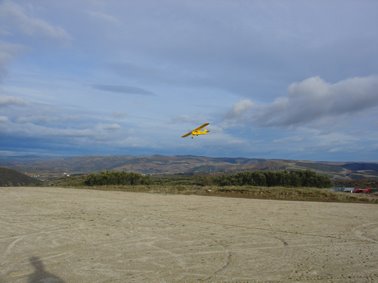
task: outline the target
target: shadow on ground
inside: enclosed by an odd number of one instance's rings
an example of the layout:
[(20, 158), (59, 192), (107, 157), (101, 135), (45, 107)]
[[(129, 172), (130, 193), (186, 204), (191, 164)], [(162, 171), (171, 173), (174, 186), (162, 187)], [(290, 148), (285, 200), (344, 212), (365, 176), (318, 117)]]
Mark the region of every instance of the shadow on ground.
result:
[(29, 260), (31, 264), (34, 268), (34, 272), (28, 277), (28, 283), (46, 282), (55, 283), (63, 283), (66, 282), (57, 276), (45, 270), (45, 268), (43, 262), (39, 259), (41, 258), (37, 257), (34, 256), (29, 258)]

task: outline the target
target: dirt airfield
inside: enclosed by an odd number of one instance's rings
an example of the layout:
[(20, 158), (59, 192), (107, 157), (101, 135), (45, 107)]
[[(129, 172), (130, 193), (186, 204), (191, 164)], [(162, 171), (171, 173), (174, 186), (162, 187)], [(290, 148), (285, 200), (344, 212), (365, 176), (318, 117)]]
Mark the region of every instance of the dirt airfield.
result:
[(173, 195), (42, 187), (2, 187), (0, 191), (0, 282), (378, 282), (378, 206), (374, 204), (359, 204), (280, 201), (181, 195)]

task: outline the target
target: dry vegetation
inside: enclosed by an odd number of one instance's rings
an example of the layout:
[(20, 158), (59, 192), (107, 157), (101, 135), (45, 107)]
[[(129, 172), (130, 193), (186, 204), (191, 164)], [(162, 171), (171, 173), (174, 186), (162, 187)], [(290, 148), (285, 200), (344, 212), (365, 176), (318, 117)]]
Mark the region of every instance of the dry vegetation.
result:
[[(233, 185), (221, 186), (209, 181), (210, 175), (188, 176), (183, 175), (153, 176), (143, 177), (140, 175), (127, 173), (123, 174), (117, 173), (101, 173), (99, 174), (94, 174), (68, 177), (54, 180), (47, 185), (53, 186), (61, 186), (86, 189), (135, 192), (142, 192), (166, 194), (184, 194), (243, 198), (266, 199), (282, 200), (305, 201), (338, 202), (351, 202), (378, 203), (378, 199), (377, 195), (356, 194), (340, 192), (334, 192), (327, 188), (302, 187), (282, 186)], [(105, 180), (109, 181), (118, 176), (117, 183), (107, 184), (102, 182), (98, 182), (97, 177), (101, 181)], [(141, 178), (130, 178), (136, 176)], [(237, 174), (230, 176), (239, 176)]]
[(140, 192), (167, 194), (177, 194), (196, 195), (213, 196), (260, 199), (284, 200), (301, 201), (339, 202), (375, 203), (378, 203), (378, 197), (375, 195), (366, 195), (337, 192), (332, 192), (328, 189), (308, 188), (267, 187), (243, 186), (227, 186), (223, 187), (217, 186), (178, 185), (168, 185), (164, 186), (160, 185), (138, 185), (134, 186), (122, 185), (111, 185), (107, 186), (75, 186), (75, 188), (82, 189), (87, 189), (111, 191)]

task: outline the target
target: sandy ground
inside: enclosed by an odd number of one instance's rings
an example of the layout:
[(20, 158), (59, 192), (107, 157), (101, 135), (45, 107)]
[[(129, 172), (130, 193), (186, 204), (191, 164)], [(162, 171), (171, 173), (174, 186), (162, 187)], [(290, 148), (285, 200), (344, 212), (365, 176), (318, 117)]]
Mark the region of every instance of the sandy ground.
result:
[(8, 187), (0, 189), (0, 282), (268, 282), (378, 282), (378, 204), (354, 204), (277, 201), (213, 197), (81, 190), (77, 189)]

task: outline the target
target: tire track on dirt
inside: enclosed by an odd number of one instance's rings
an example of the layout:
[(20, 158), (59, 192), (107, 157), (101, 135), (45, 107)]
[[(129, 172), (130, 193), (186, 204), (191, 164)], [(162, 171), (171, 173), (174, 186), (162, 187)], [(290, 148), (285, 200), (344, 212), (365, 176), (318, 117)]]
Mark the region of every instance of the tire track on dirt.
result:
[[(378, 243), (378, 240), (368, 236), (367, 233), (372, 230), (376, 228), (378, 231), (378, 223), (374, 223), (369, 223), (363, 224), (353, 228), (352, 231), (356, 237), (357, 236), (360, 239), (364, 241), (367, 241), (373, 243)], [(372, 234), (374, 234), (373, 232)]]
[[(359, 240), (355, 239), (345, 238), (340, 236), (326, 235), (310, 233), (297, 232), (297, 231), (278, 230), (269, 228), (255, 227), (246, 226), (233, 224), (226, 223), (222, 223), (210, 221), (188, 220), (188, 218), (186, 221), (194, 222), (199, 223), (210, 224), (224, 226), (229, 227), (244, 228), (242, 229), (256, 230), (263, 231), (277, 233), (281, 233), (294, 235), (298, 235), (312, 237), (316, 237), (330, 239), (344, 240), (354, 242), (360, 242), (362, 241), (368, 243), (376, 242), (376, 241), (368, 238)], [(289, 244), (288, 243), (280, 238), (275, 238), (281, 241), (285, 246)]]
[(18, 242), (22, 241), (25, 237), (26, 236), (20, 236), (22, 237), (18, 237), (8, 245), (4, 252), (3, 257), (4, 258), (5, 258), (12, 253), (12, 249), (15, 247)]
[(226, 254), (225, 259), (225, 261), (223, 265), (215, 271), (209, 276), (203, 279), (199, 279), (199, 281), (205, 281), (210, 280), (217, 275), (227, 269), (231, 262), (231, 253), (229, 249), (224, 245), (223, 245), (217, 241), (213, 240), (211, 240), (219, 246), (221, 246)]
[(4, 259), (5, 258), (9, 255), (10, 255), (12, 250), (16, 245), (18, 242), (22, 241), (25, 237), (26, 236), (22, 236), (17, 238), (8, 245), (3, 255)]

